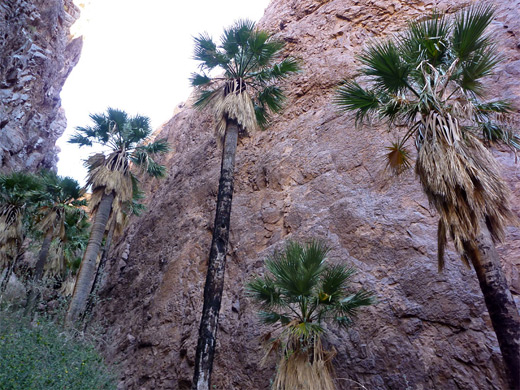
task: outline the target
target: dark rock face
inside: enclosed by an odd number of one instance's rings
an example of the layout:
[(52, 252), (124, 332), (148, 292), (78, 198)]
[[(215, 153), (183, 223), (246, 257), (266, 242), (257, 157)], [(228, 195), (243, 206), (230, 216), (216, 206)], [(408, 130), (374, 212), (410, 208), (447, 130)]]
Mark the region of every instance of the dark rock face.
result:
[(82, 38), (73, 39), (69, 34), (70, 27), (79, 16), (79, 9), (74, 5), (72, 0), (8, 0), (0, 2), (0, 171), (23, 170), (35, 171), (41, 168), (55, 168), (58, 150), (55, 144), (66, 128), (66, 120), (59, 95), (66, 78), (79, 59), (82, 43)]
[[(465, 268), (453, 250), (448, 251), (447, 266), (443, 273), (436, 272), (436, 219), (412, 172), (396, 180), (384, 174), (384, 148), (392, 138), (385, 126), (355, 128), (352, 116), (339, 114), (331, 102), (334, 86), (357, 68), (355, 56), (370, 38), (378, 38), (400, 30), (408, 20), (430, 12), (435, 1), (415, 2), (384, 0), (363, 2), (346, 0), (272, 0), (260, 25), (286, 40), (290, 53), (304, 60), (304, 72), (288, 81), (289, 100), (284, 114), (276, 118), (269, 130), (242, 140), (237, 151), (235, 191), (232, 210), (230, 244), (213, 381), (216, 389), (268, 389), (277, 359), (273, 356), (265, 367), (259, 364), (263, 354), (260, 338), (270, 329), (259, 324), (253, 307), (244, 294), (244, 283), (252, 274), (263, 272), (263, 259), (287, 239), (321, 238), (332, 246), (331, 261), (347, 262), (358, 268), (357, 284), (376, 291), (378, 303), (361, 314), (356, 324), (348, 333), (331, 327), (327, 343), (339, 351), (334, 361), (338, 389), (376, 389), (473, 389), (505, 389), (501, 357), (474, 271)], [(209, 115), (186, 107), (164, 126), (159, 137), (167, 137), (174, 151), (162, 161), (170, 169), (166, 180), (147, 182), (148, 210), (140, 219), (134, 219), (112, 254), (102, 298), (107, 299), (96, 308), (95, 319), (106, 327), (108, 343), (105, 352), (111, 361), (121, 362), (121, 389), (190, 389), (220, 166), (220, 154), (212, 133), (213, 124)], [(489, 81), (491, 95), (515, 99), (516, 108), (520, 102), (520, 84), (516, 72), (520, 58), (520, 1), (497, 2), (498, 16), (492, 26), (507, 60)], [(516, 294), (520, 293), (519, 279), (520, 229), (511, 227), (505, 244), (499, 247), (508, 278)], [(504, 174), (511, 186), (516, 213), (520, 205), (519, 171), (511, 154), (499, 150), (495, 153), (504, 166)], [(454, 11), (471, 2), (436, 2), (439, 8)]]

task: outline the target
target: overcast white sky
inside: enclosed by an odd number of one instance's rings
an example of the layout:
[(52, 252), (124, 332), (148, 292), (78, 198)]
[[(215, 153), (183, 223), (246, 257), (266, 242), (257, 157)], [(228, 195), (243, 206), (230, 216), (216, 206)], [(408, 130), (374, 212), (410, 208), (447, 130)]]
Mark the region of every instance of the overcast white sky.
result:
[(270, 0), (188, 0), (184, 1), (164, 0), (76, 0), (77, 4), (86, 3), (79, 22), (74, 26), (85, 39), (80, 61), (68, 78), (61, 93), (62, 105), (65, 109), (68, 122), (67, 130), (57, 144), (62, 150), (59, 156), (58, 170), (60, 175), (71, 176), (83, 183), (86, 173), (82, 160), (94, 151), (90, 148), (79, 148), (66, 142), (76, 126), (90, 125), (89, 114), (104, 112), (108, 106), (122, 109), (133, 115), (137, 113), (151, 117), (154, 129), (171, 118), (176, 105), (186, 100), (190, 93), (189, 77), (198, 65), (193, 59), (193, 37), (207, 30), (217, 41), (224, 27), (231, 25), (235, 20), (247, 18), (258, 22)]

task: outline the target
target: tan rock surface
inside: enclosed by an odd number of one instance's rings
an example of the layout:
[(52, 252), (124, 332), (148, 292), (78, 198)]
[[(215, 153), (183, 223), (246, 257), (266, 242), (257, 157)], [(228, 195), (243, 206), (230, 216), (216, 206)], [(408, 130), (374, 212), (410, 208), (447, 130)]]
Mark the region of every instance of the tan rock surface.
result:
[[(262, 272), (262, 259), (289, 239), (322, 238), (333, 246), (332, 261), (345, 261), (358, 267), (357, 283), (377, 292), (378, 304), (363, 313), (349, 333), (331, 327), (329, 341), (339, 352), (334, 361), (339, 389), (356, 389), (355, 381), (370, 389), (504, 389), (500, 353), (473, 270), (465, 269), (452, 249), (448, 254), (447, 268), (439, 275), (436, 262), (436, 219), (411, 172), (396, 180), (384, 174), (383, 148), (391, 138), (384, 126), (355, 129), (352, 116), (340, 114), (331, 103), (333, 88), (342, 78), (352, 75), (356, 65), (355, 55), (368, 41), (400, 30), (408, 19), (430, 12), (434, 2), (378, 1), (351, 1), (273, 0), (260, 24), (286, 41), (292, 54), (304, 59), (304, 72), (288, 81), (288, 107), (267, 131), (241, 141), (238, 151), (230, 246), (213, 382), (216, 389), (268, 389), (276, 361), (274, 356), (264, 368), (259, 363), (263, 355), (259, 338), (269, 329), (259, 325), (250, 302), (244, 296), (244, 283), (252, 274)], [(124, 240), (113, 250), (101, 302), (94, 315), (97, 322), (105, 326), (108, 343), (105, 352), (110, 360), (121, 363), (121, 389), (190, 389), (207, 258), (210, 244), (220, 161), (210, 116), (186, 107), (164, 126), (160, 135), (169, 138), (173, 150), (164, 161), (170, 173), (166, 180), (149, 182), (148, 211), (129, 225)], [(493, 26), (507, 59), (499, 73), (489, 81), (494, 95), (513, 98), (519, 107), (520, 1), (498, 2), (498, 17)], [(500, 249), (509, 276), (519, 294), (520, 230), (511, 226), (506, 243)], [(513, 190), (516, 212), (520, 205), (519, 169), (510, 153), (496, 151)], [(469, 2), (439, 2), (438, 7), (454, 11)]]
[(79, 16), (79, 10), (71, 0), (3, 0), (0, 5), (0, 171), (18, 170), (23, 169), (33, 171), (43, 168), (56, 168), (58, 150), (54, 143), (66, 129), (66, 120), (59, 94), (68, 75), (79, 59), (82, 43), (81, 38), (73, 39), (69, 33), (70, 27)]

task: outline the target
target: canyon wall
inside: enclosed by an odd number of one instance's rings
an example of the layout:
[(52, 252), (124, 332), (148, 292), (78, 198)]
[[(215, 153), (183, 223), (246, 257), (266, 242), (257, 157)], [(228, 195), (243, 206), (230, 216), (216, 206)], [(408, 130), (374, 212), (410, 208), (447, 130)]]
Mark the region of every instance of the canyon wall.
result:
[[(419, 389), (466, 390), (505, 389), (501, 356), (474, 271), (465, 268), (451, 246), (445, 271), (438, 273), (436, 259), (436, 219), (412, 171), (396, 179), (384, 172), (385, 147), (393, 138), (385, 125), (356, 128), (352, 115), (339, 113), (331, 103), (334, 88), (341, 79), (353, 76), (358, 63), (355, 57), (368, 42), (400, 31), (408, 20), (428, 14), (436, 6), (451, 13), (472, 2), (468, 1), (332, 0), (273, 0), (259, 25), (286, 41), (289, 53), (303, 60), (303, 72), (287, 81), (285, 87), (289, 95), (285, 112), (275, 118), (270, 129), (240, 141), (237, 155), (229, 253), (213, 377), (214, 388), (230, 390), (268, 389), (277, 360), (273, 355), (263, 367), (261, 337), (270, 330), (258, 322), (253, 305), (244, 295), (244, 283), (253, 275), (263, 271), (263, 259), (289, 239), (321, 238), (332, 246), (331, 261), (351, 263), (358, 269), (355, 285), (376, 291), (378, 303), (361, 313), (355, 325), (347, 332), (329, 326), (327, 345), (336, 347), (335, 365), (338, 389)], [(166, 179), (146, 182), (148, 211), (130, 222), (124, 236), (112, 252), (94, 323), (106, 331), (105, 355), (121, 369), (120, 389), (190, 389), (220, 168), (220, 152), (214, 139), (211, 115), (193, 109), (187, 104), (163, 127), (159, 136), (169, 139), (173, 151), (162, 160), (170, 172)], [(520, 0), (496, 2), (498, 15), (492, 27), (506, 61), (487, 82), (492, 96), (513, 98), (516, 111), (520, 106)], [(515, 296), (520, 293), (520, 229), (510, 226), (505, 243), (498, 247)], [(505, 150), (494, 150), (512, 190), (516, 214), (520, 206), (519, 168), (513, 155)]]
[(42, 168), (56, 169), (58, 149), (55, 145), (56, 140), (62, 135), (66, 127), (66, 120), (59, 95), (66, 78), (79, 59), (83, 39), (70, 37), (69, 29), (79, 16), (79, 10), (71, 0), (7, 0), (0, 3), (0, 171), (23, 170), (35, 171)]

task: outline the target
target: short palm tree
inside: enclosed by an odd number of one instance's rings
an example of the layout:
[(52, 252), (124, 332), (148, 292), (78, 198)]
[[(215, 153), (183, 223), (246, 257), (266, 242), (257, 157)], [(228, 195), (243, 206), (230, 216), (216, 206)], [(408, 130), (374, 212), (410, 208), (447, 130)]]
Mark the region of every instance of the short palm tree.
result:
[(31, 206), (31, 198), (35, 192), (41, 188), (40, 180), (34, 175), (21, 172), (15, 172), (0, 176), (0, 269), (7, 267), (8, 270), (0, 286), (0, 292), (4, 289), (12, 271), (19, 253), (19, 251), (25, 237), (27, 221), (27, 208)]
[[(269, 33), (257, 29), (252, 21), (243, 20), (224, 30), (219, 47), (206, 33), (195, 39), (195, 59), (200, 62), (201, 73), (193, 74), (191, 82), (199, 93), (195, 106), (204, 107), (210, 104), (214, 111), (217, 124), (216, 131), (218, 138), (223, 145), (222, 159), (215, 220), (206, 281), (204, 292), (204, 303), (196, 355), (193, 389), (208, 390), (210, 386), (210, 379), (215, 348), (217, 326), (223, 288), (233, 188), (235, 157), (239, 134), (249, 134), (260, 128), (265, 128), (269, 122), (269, 112), (280, 112), (284, 98), (282, 90), (275, 84), (299, 69), (297, 61), (291, 57), (282, 58), (281, 52), (284, 46), (283, 42), (274, 39)], [(208, 73), (218, 69), (221, 75), (213, 76)]]
[(39, 176), (41, 180), (42, 188), (33, 195), (36, 210), (33, 215), (34, 225), (35, 229), (43, 234), (43, 241), (38, 255), (38, 259), (35, 266), (33, 280), (33, 285), (28, 295), (28, 299), (26, 308), (26, 312), (31, 311), (38, 296), (38, 292), (37, 285), (42, 278), (49, 254), (49, 250), (54, 239), (58, 238), (63, 242), (66, 237), (66, 230), (69, 226), (66, 223), (66, 216), (70, 214), (78, 214), (78, 223), (87, 216), (82, 207), (86, 206), (86, 201), (82, 198), (85, 193), (77, 181), (69, 177), (60, 177), (55, 172), (49, 171), (42, 171)]
[(43, 187), (38, 198), (38, 205), (35, 215), (36, 223), (35, 227), (43, 233), (43, 242), (39, 253), (37, 262), (35, 266), (34, 281), (37, 282), (42, 278), (44, 268), (52, 241), (57, 237), (63, 242), (66, 238), (66, 228), (70, 226), (66, 222), (68, 214), (77, 214), (79, 218), (76, 219), (79, 224), (86, 216), (84, 211), (81, 207), (87, 206), (86, 199), (82, 199), (84, 195), (84, 191), (76, 180), (69, 177), (60, 177), (54, 172), (48, 171), (41, 173)]
[(86, 127), (78, 127), (76, 132), (69, 141), (83, 146), (91, 146), (95, 143), (108, 148), (107, 154), (100, 153), (94, 154), (85, 161), (88, 171), (87, 185), (91, 186), (92, 192), (90, 200), (90, 207), (94, 216), (90, 238), (81, 264), (73, 294), (66, 318), (66, 323), (71, 324), (78, 320), (85, 310), (87, 302), (95, 276), (96, 262), (109, 220), (114, 220), (117, 225), (122, 226), (124, 219), (123, 211), (126, 204), (132, 201), (133, 195), (137, 180), (131, 171), (131, 167), (137, 167), (153, 177), (160, 177), (165, 175), (165, 167), (155, 162), (152, 156), (168, 151), (168, 146), (165, 140), (150, 141), (152, 131), (149, 118), (138, 115), (131, 117), (124, 111), (108, 108), (106, 113), (90, 115), (94, 125)]
[(350, 279), (354, 273), (353, 269), (340, 264), (336, 265), (327, 264), (326, 259), (329, 249), (318, 242), (313, 242), (303, 245), (296, 242), (289, 242), (283, 250), (266, 259), (265, 264), (268, 274), (254, 278), (247, 286), (248, 294), (260, 308), (259, 316), (263, 323), (270, 325), (278, 325), (281, 329), (272, 341), (270, 350), (281, 347), (282, 353), (273, 385), (273, 390), (334, 390), (334, 385), (331, 370), (331, 361), (333, 353), (325, 351), (322, 346), (322, 340), (326, 335), (326, 330), (322, 325), (327, 322), (333, 323), (344, 329), (351, 325), (360, 308), (373, 303), (373, 294), (363, 289), (353, 293), (348, 291)]
[(520, 318), (503, 274), (493, 242), (503, 239), (505, 226), (513, 219), (509, 203), (509, 188), (500, 175), (500, 168), (485, 144), (503, 142), (514, 148), (520, 148), (520, 141), (503, 120), (512, 109), (507, 101), (484, 101), (486, 89), (482, 82), (483, 77), (490, 75), (500, 59), (490, 33), (485, 32), (493, 18), (494, 9), (486, 5), (477, 5), (461, 11), (452, 18), (437, 13), (425, 21), (411, 22), (407, 31), (393, 40), (373, 44), (359, 57), (362, 65), (360, 72), (369, 87), (364, 88), (354, 80), (347, 80), (338, 89), (334, 101), (344, 111), (355, 111), (357, 120), (370, 116), (388, 121), (392, 124), (405, 124), (407, 129), (404, 135), (388, 148), (388, 166), (398, 172), (411, 165), (407, 144), (413, 142), (417, 149), (415, 171), (429, 200), (439, 213), (438, 238), (438, 258), (439, 270), (443, 268), (446, 236), (450, 236), (466, 264), (473, 263), (485, 300), (513, 388), (520, 388)]

